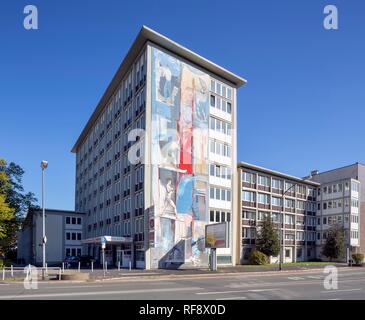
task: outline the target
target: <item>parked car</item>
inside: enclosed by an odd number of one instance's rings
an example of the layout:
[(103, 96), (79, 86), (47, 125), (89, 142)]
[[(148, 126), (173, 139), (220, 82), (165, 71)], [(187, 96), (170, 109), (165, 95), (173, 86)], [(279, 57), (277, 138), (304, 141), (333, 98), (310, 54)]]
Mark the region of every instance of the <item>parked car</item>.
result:
[(95, 262), (95, 260), (92, 256), (86, 255), (84, 256), (79, 257), (79, 261), (81, 262), (81, 267), (89, 267), (91, 266), (91, 262)]
[(78, 267), (79, 257), (73, 256), (69, 256), (65, 258), (63, 262), (65, 263), (65, 268), (73, 268)]

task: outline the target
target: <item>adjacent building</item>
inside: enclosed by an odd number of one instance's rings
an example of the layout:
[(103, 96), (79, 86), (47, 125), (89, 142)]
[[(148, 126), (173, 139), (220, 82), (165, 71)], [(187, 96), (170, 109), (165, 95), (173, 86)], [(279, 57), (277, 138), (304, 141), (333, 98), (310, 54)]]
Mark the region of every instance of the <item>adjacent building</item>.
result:
[(339, 225), (344, 229), (345, 239), (347, 249), (347, 260), (350, 253), (358, 252), (365, 253), (365, 165), (360, 163), (356, 163), (351, 165), (323, 172), (313, 171), (308, 178), (313, 181), (319, 182), (321, 186), (318, 190), (317, 203), (317, 237), (316, 241), (318, 258), (326, 259), (321, 254), (321, 250), (328, 234), (328, 229), (334, 225)]
[[(75, 209), (85, 213), (84, 232), (84, 253), (94, 256), (97, 260), (101, 259), (102, 240), (106, 242), (105, 254), (109, 263), (131, 264), (138, 268), (170, 268), (190, 266), (207, 266), (208, 258), (205, 246), (205, 224), (226, 221), (231, 224), (234, 219), (236, 203), (234, 197), (237, 184), (235, 180), (236, 160), (236, 115), (237, 105), (236, 90), (247, 81), (147, 27), (143, 27), (98, 104), (72, 149), (76, 156), (76, 184)], [(218, 263), (234, 264), (236, 238), (232, 237), (230, 248), (218, 250)]]
[[(63, 261), (68, 256), (82, 256), (82, 246), (81, 241), (83, 237), (83, 220), (85, 215), (80, 212), (61, 210), (45, 209), (45, 227), (47, 240), (46, 245), (46, 261), (48, 266), (57, 265)], [(20, 263), (38, 265), (42, 265), (43, 256), (42, 251), (43, 221), (41, 208), (33, 210), (29, 210), (18, 235), (17, 250), (17, 257)]]
[[(238, 164), (238, 207), (240, 212), (237, 216), (235, 232), (237, 233), (239, 241), (237, 245), (237, 259), (236, 263), (247, 263), (250, 254), (255, 247), (257, 233), (261, 223), (265, 216), (269, 216), (274, 221), (277, 228), (282, 245), (282, 261), (287, 262), (307, 261), (316, 258), (316, 211), (317, 207), (316, 198), (317, 190), (319, 183), (307, 179), (303, 179), (248, 163), (242, 162)], [(279, 257), (272, 257), (270, 262), (277, 262)]]

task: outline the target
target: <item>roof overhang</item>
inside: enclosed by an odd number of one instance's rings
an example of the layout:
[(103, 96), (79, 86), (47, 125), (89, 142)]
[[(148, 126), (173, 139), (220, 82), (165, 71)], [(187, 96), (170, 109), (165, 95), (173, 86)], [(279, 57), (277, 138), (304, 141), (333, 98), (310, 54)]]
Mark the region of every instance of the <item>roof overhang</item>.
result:
[(308, 184), (314, 186), (312, 187), (316, 187), (320, 186), (320, 183), (315, 182), (311, 180), (305, 179), (290, 175), (277, 171), (266, 168), (256, 165), (244, 162), (239, 162), (237, 165), (238, 168), (244, 168), (259, 171), (261, 172), (279, 177), (297, 182)]
[(105, 236), (100, 236), (98, 237), (90, 238), (82, 240), (81, 239), (81, 243), (86, 244), (102, 244), (104, 239), (106, 244), (115, 244), (132, 243), (133, 241), (132, 237), (125, 237)]
[(76, 153), (79, 146), (85, 139), (89, 131), (100, 115), (105, 106), (117, 88), (120, 82), (124, 77), (129, 69), (130, 66), (140, 53), (147, 41), (154, 43), (174, 53), (204, 69), (219, 76), (227, 81), (237, 88), (245, 84), (247, 81), (243, 78), (227, 70), (186, 48), (157, 32), (143, 25), (140, 31), (113, 78), (96, 107), (94, 111), (72, 149), (71, 152)]

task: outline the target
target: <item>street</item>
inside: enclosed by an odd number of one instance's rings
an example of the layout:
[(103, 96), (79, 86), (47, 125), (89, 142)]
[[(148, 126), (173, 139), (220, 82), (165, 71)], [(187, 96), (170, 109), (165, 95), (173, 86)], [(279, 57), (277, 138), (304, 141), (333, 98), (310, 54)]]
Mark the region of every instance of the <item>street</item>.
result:
[(281, 272), (209, 274), (181, 274), (177, 276), (167, 275), (155, 275), (144, 276), (140, 275), (108, 280), (88, 282), (72, 282), (58, 281), (38, 282), (38, 289), (25, 289), (22, 283), (0, 283), (0, 299), (88, 299), (153, 300), (157, 299), (166, 300), (245, 300), (258, 299), (267, 300), (288, 299), (292, 300), (299, 299), (322, 299), (326, 300), (365, 299), (365, 268), (338, 268), (338, 289), (326, 290), (324, 283), (324, 279), (327, 275), (320, 270), (287, 271)]

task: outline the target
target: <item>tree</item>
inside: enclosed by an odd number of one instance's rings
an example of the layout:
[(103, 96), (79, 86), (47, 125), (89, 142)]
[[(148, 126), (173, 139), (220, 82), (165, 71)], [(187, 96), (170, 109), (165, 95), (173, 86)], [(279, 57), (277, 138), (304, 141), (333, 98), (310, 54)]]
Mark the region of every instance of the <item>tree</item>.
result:
[(0, 158), (0, 253), (5, 253), (13, 249), (16, 245), (16, 235), (28, 209), (37, 207), (33, 204), (37, 201), (32, 192), (25, 193), (22, 184), (22, 178), (24, 171), (21, 167), (12, 162), (8, 164), (5, 160)]
[(322, 254), (328, 258), (332, 261), (332, 259), (340, 259), (344, 257), (345, 248), (345, 244), (344, 231), (342, 227), (338, 226), (332, 226), (328, 231), (326, 242), (323, 248), (322, 253)]
[(277, 256), (280, 251), (280, 244), (276, 228), (273, 222), (270, 217), (271, 216), (266, 216), (258, 233), (256, 241), (256, 249), (261, 252), (268, 256)]

